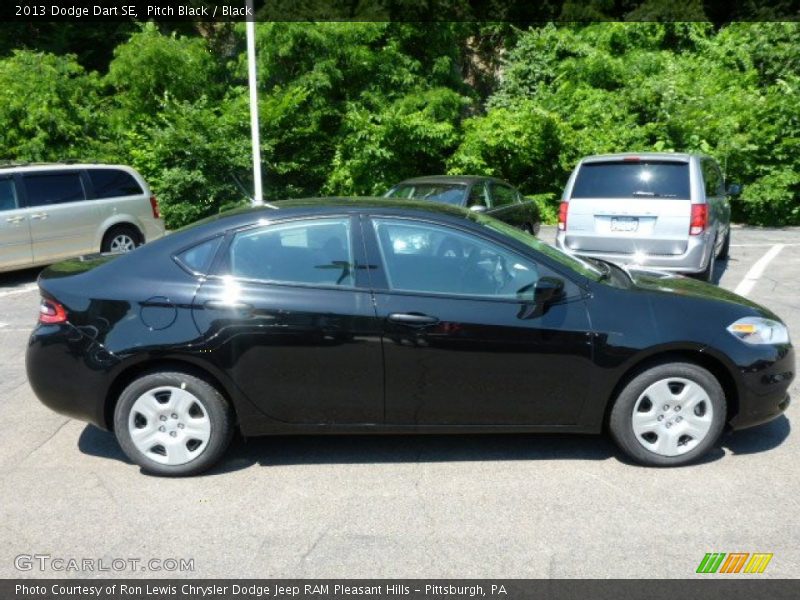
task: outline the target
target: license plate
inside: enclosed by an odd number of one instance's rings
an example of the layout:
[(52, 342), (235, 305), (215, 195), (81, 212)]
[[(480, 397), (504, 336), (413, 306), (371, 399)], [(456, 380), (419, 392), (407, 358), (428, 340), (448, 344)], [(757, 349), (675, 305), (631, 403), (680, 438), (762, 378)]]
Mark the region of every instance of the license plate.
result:
[(611, 223), (611, 231), (631, 232), (637, 230), (639, 222), (638, 218), (612, 218)]

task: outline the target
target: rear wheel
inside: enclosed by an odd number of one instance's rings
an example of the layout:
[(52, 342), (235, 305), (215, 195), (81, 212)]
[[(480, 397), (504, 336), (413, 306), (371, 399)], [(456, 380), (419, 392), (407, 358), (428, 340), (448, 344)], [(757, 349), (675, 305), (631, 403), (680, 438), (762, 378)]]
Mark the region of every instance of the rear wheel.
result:
[(101, 251), (105, 253), (126, 253), (131, 251), (141, 244), (141, 234), (135, 227), (128, 225), (113, 226), (106, 234), (101, 245)]
[(726, 419), (726, 403), (723, 390), (716, 378), (707, 370), (695, 364), (675, 362), (657, 365), (638, 374), (624, 388), (614, 403), (609, 422), (610, 431), (618, 446), (633, 460), (648, 466), (677, 466), (689, 463), (703, 455), (715, 444), (721, 433)]
[(721, 249), (718, 255), (718, 258), (724, 260), (729, 257), (730, 243), (730, 239), (731, 233), (729, 228), (724, 241)]
[(705, 269), (701, 272), (696, 275), (697, 278), (703, 281), (714, 283), (716, 256), (715, 248), (716, 241), (712, 246), (710, 255), (708, 263)]
[(114, 425), (117, 438), (127, 456), (146, 471), (161, 475), (176, 476), (193, 475), (206, 470), (215, 464), (225, 452), (232, 437), (234, 426), (233, 412), (225, 399), (216, 388), (199, 378), (182, 372), (156, 372), (144, 375), (128, 385), (122, 393), (115, 410)]

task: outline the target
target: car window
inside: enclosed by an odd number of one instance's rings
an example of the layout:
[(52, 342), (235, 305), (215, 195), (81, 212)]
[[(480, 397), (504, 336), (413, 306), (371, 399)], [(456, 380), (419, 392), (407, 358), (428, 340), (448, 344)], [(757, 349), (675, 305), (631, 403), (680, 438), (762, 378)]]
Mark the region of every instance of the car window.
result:
[(517, 195), (515, 190), (511, 187), (500, 184), (492, 184), (492, 199), (494, 207), (499, 207), (509, 205), (515, 203), (517, 200)]
[(637, 161), (594, 162), (582, 164), (577, 173), (571, 196), (573, 198), (636, 198), (645, 199), (655, 197), (661, 198), (690, 199), (689, 170), (688, 163), (665, 161)]
[(13, 210), (18, 208), (14, 186), (14, 181), (10, 178), (2, 178), (0, 181), (0, 211)]
[(177, 256), (178, 260), (192, 272), (202, 274), (206, 274), (211, 266), (211, 262), (214, 257), (222, 239), (221, 237), (216, 237), (199, 244), (181, 253)]
[(408, 220), (375, 218), (373, 222), (389, 286), (393, 290), (401, 291), (501, 298), (517, 298), (518, 293), (526, 293), (539, 279), (539, 268), (535, 263), (491, 242), (470, 234), (444, 226)]
[(705, 158), (701, 163), (701, 169), (704, 181), (705, 193), (707, 197), (712, 197), (720, 195), (722, 192), (722, 179), (719, 170), (714, 162)]
[(477, 206), (481, 206), (488, 207), (486, 188), (483, 183), (475, 183), (471, 189), (467, 204), (468, 207)]
[(230, 246), (229, 265), (231, 275), (243, 278), (285, 283), (354, 286), (353, 254), (350, 242), (350, 222), (348, 217), (332, 219), (311, 219), (281, 223), (244, 231), (236, 234)]
[(99, 199), (143, 194), (143, 190), (134, 178), (127, 172), (117, 169), (88, 169), (87, 171), (92, 182), (95, 194), (95, 197)]
[(412, 198), (415, 199), (427, 200), (459, 206), (463, 205), (466, 192), (466, 186), (462, 184), (436, 183), (416, 183), (412, 184), (402, 184), (395, 187), (389, 194), (390, 197)]
[(73, 172), (30, 174), (24, 176), (25, 187), (28, 206), (40, 206), (65, 203), (84, 200), (86, 199), (79, 172)]

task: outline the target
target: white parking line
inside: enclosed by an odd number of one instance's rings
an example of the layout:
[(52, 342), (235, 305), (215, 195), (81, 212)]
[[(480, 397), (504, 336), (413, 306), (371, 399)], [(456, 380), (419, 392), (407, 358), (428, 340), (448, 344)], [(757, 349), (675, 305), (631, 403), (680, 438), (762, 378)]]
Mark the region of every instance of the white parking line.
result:
[[(769, 243), (749, 243), (731, 244), (731, 247), (765, 247), (774, 246), (774, 241)], [(800, 246), (800, 243), (783, 243), (782, 246)]]
[(749, 269), (744, 278), (733, 292), (742, 296), (747, 296), (763, 273), (768, 265), (780, 252), (784, 248), (785, 244), (775, 244)]
[(20, 288), (4, 291), (0, 291), (0, 297), (5, 297), (29, 292), (37, 289), (37, 284), (33, 283), (34, 284), (29, 284)]

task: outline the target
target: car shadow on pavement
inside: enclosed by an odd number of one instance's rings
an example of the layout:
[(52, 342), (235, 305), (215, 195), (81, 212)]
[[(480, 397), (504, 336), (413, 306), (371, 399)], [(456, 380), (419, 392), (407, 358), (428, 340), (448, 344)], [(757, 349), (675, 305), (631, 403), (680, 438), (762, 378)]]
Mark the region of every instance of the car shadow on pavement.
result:
[(777, 447), (787, 439), (791, 431), (790, 421), (784, 414), (779, 417), (762, 425), (726, 434), (721, 441), (721, 445), (733, 454), (752, 454), (767, 451)]
[(0, 288), (9, 288), (20, 287), (24, 285), (36, 282), (39, 275), (43, 269), (43, 267), (38, 267), (17, 271), (13, 271), (4, 273), (0, 273)]
[[(328, 435), (267, 436), (245, 439), (237, 436), (220, 464), (210, 470), (206, 475), (218, 475), (245, 469), (255, 465), (267, 467), (276, 466), (334, 464), (353, 464), (515, 461), (607, 460), (613, 458), (622, 463), (638, 466), (624, 457), (606, 435), (540, 434), (360, 435)], [(791, 428), (787, 418), (782, 416), (772, 422), (750, 429), (724, 435), (720, 444), (695, 464), (704, 464), (724, 458), (726, 451), (733, 454), (750, 454), (767, 451), (777, 447), (788, 437)], [(120, 448), (113, 434), (87, 424), (78, 441), (78, 449), (85, 454), (131, 464)]]

